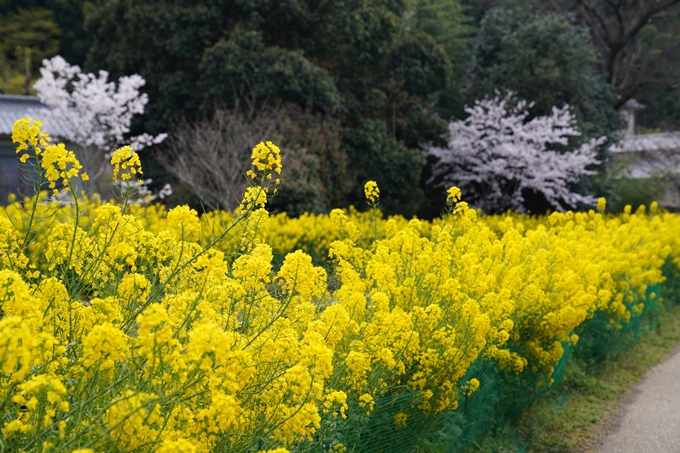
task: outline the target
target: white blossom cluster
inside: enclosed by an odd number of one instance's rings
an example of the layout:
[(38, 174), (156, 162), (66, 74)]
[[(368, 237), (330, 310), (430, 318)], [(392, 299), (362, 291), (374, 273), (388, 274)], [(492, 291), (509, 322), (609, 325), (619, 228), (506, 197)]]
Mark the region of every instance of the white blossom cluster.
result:
[(573, 192), (570, 186), (579, 181), (581, 176), (593, 174), (589, 167), (598, 163), (595, 149), (606, 141), (606, 136), (591, 140), (570, 152), (558, 152), (549, 148), (555, 145), (567, 145), (569, 137), (580, 136), (580, 132), (574, 127), (574, 118), (568, 105), (561, 108), (553, 108), (552, 115), (537, 117), (527, 121), (528, 111), (533, 105), (524, 101), (516, 101), (514, 92), (509, 92), (502, 96), (497, 94), (495, 98), (476, 101), (474, 106), (464, 108), (469, 115), (465, 120), (456, 120), (449, 123), (450, 137), (446, 147), (429, 146), (424, 152), (437, 158), (430, 182), (436, 181), (442, 187), (459, 186), (472, 205), (486, 212), (500, 212), (510, 209), (524, 211), (524, 200), (522, 192), (528, 190), (540, 193), (557, 210), (573, 207), (580, 203), (591, 204), (597, 203), (594, 197)]
[(136, 151), (163, 141), (168, 134), (151, 135), (146, 133), (133, 137), (128, 137), (132, 120), (135, 115), (143, 115), (149, 97), (139, 91), (146, 81), (138, 74), (119, 77), (118, 83), (108, 80), (109, 72), (99, 71), (98, 75), (82, 72), (79, 66), (72, 66), (59, 55), (51, 59), (43, 59), (43, 66), (40, 71), (42, 77), (33, 85), (41, 102), (50, 108), (40, 109), (35, 115), (44, 121), (55, 117), (68, 125), (68, 136), (60, 137), (81, 147), (84, 151), (79, 157), (94, 184), (109, 168), (108, 160), (114, 150), (129, 143)]
[(119, 77), (118, 84), (108, 80), (109, 74), (105, 71), (99, 71), (98, 75), (82, 72), (79, 66), (72, 66), (61, 57), (57, 56), (49, 60), (43, 60), (43, 66), (40, 71), (42, 77), (33, 85), (41, 102), (52, 109), (41, 112), (44, 116), (50, 115), (57, 116), (67, 121), (70, 127), (70, 136), (64, 138), (84, 147), (93, 146), (108, 153), (129, 142), (137, 151), (152, 144), (160, 143), (168, 134), (161, 134), (155, 137), (147, 134), (127, 139), (133, 115), (143, 114), (149, 97), (138, 90), (145, 85), (145, 80), (137, 74)]

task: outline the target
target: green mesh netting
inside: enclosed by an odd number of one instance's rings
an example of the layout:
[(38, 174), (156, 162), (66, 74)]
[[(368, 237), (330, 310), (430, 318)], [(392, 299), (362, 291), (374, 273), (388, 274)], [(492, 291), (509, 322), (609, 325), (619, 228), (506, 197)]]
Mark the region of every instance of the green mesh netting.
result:
[[(582, 324), (576, 332), (580, 336), (577, 345), (563, 344), (565, 352), (555, 367), (552, 384), (546, 385), (544, 375), (527, 370), (518, 375), (510, 371), (500, 369), (496, 362), (482, 358), (474, 362), (461, 382), (476, 378), (480, 381), (480, 388), (470, 396), (462, 396), (457, 410), (443, 412), (431, 417), (418, 409), (418, 394), (414, 392), (377, 400), (374, 412), (369, 417), (338, 422), (333, 427), (335, 434), (330, 442), (327, 433), (320, 433), (317, 439), (298, 446), (294, 451), (317, 452), (335, 451), (333, 446), (342, 443), (350, 453), (415, 453), (426, 452), (449, 453), (478, 451), (478, 446), (490, 432), (503, 437), (503, 447), (486, 447), (484, 451), (522, 452), (526, 450), (532, 439), (518, 433), (513, 424), (528, 405), (551, 391), (552, 416), (557, 415), (564, 408), (571, 389), (562, 384), (570, 360), (577, 360), (588, 373), (595, 373), (609, 360), (617, 358), (629, 345), (654, 328), (666, 305), (675, 304), (680, 284), (675, 267), (668, 262), (664, 269), (667, 280), (664, 284), (648, 288), (646, 294), (628, 303), (629, 308), (644, 301), (644, 309), (639, 313), (632, 312), (629, 322), (618, 328), (614, 327), (611, 316), (604, 313), (597, 313)], [(396, 424), (397, 414), (406, 414), (405, 424)], [(545, 426), (551, 420), (547, 416)]]

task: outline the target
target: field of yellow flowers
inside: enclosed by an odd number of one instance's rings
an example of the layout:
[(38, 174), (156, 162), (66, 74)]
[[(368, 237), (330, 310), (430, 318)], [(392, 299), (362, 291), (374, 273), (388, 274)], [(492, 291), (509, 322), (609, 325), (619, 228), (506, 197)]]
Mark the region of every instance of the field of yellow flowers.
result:
[(74, 155), (60, 145), (51, 145), (37, 123), (26, 119), (15, 124), (14, 137), (21, 161), (38, 169), (39, 187), (48, 186), (51, 192), (14, 202), (0, 212), (0, 450), (5, 451), (47, 452), (395, 452), (454, 451), (465, 446), (464, 431), (493, 419), (494, 403), (476, 397), (492, 387), (497, 395), (530, 386), (539, 393), (559, 378), (556, 368), (579, 343), (579, 335), (592, 319), (604, 320), (598, 328), (616, 333), (640, 317), (649, 304), (660, 304), (658, 292), (665, 279), (661, 268), (680, 262), (680, 217), (650, 208), (615, 216), (605, 214), (603, 201), (596, 211), (529, 217), (513, 215), (481, 217), (467, 206), (456, 187), (449, 190), (446, 211), (436, 222), (383, 217), (379, 210), (379, 188), (371, 181), (365, 188), (370, 211), (335, 210), (329, 215), (307, 215), (294, 219), (266, 212), (266, 199), (275, 193), (282, 164), (278, 148), (269, 142), (254, 149), (251, 182), (237, 211), (199, 214), (185, 206), (170, 209), (130, 204), (126, 193), (142, 170), (137, 155), (127, 146), (113, 155), (114, 177), (123, 182), (120, 200), (104, 203), (97, 198), (75, 197), (67, 204), (50, 199), (52, 190), (74, 190), (83, 173)]

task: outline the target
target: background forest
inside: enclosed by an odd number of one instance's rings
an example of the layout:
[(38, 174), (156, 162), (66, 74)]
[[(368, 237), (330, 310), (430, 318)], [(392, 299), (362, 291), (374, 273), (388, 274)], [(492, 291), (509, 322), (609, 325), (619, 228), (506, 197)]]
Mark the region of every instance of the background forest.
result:
[[(363, 205), (363, 182), (375, 179), (381, 190), (381, 203), (386, 214), (438, 216), (445, 198), (433, 172), (433, 158), (422, 152), (423, 147), (446, 144), (449, 120), (466, 118), (465, 106), (505, 89), (530, 103), (528, 119), (550, 114), (553, 108), (569, 105), (581, 135), (570, 139), (571, 146), (606, 135), (608, 145), (619, 140), (622, 123), (616, 110), (633, 97), (648, 107), (637, 116), (640, 132), (680, 130), (680, 0), (637, 1), (561, 0), (527, 2), (491, 0), (155, 0), (0, 0), (0, 91), (6, 94), (31, 94), (42, 60), (57, 55), (89, 72), (107, 71), (114, 77), (138, 73), (147, 81), (143, 89), (150, 99), (144, 116), (136, 118), (132, 132), (169, 133), (167, 141), (140, 154), (145, 168), (158, 187), (170, 181), (176, 190), (169, 204), (189, 203), (197, 208), (233, 207), (245, 182), (241, 176), (249, 164), (249, 149), (265, 138), (282, 146), (285, 166), (280, 193), (272, 201), (272, 209), (295, 215), (305, 212), (326, 212), (335, 206)], [(614, 189), (605, 176), (608, 157), (605, 145), (600, 146), (598, 174), (578, 182), (578, 190), (609, 197)], [(525, 195), (527, 209), (539, 213), (548, 207), (538, 193)]]

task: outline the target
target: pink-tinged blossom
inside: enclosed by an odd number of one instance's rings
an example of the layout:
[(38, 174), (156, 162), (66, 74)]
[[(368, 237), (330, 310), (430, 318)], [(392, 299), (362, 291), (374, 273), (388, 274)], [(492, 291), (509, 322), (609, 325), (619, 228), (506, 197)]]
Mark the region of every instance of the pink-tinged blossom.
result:
[(425, 152), (439, 160), (434, 164), (432, 180), (445, 188), (454, 185), (463, 188), (463, 197), (485, 212), (500, 212), (510, 209), (524, 211), (523, 190), (538, 192), (557, 210), (573, 207), (580, 203), (594, 205), (597, 201), (595, 197), (574, 192), (569, 187), (584, 175), (590, 175), (594, 173), (589, 167), (598, 163), (595, 149), (606, 141), (606, 137), (595, 138), (568, 152), (560, 152), (548, 149), (555, 145), (568, 145), (569, 138), (582, 135), (574, 126), (575, 121), (568, 104), (561, 108), (553, 107), (552, 114), (527, 120), (529, 108), (533, 106), (525, 101), (516, 101), (513, 92), (508, 92), (505, 96), (478, 100), (473, 107), (466, 106), (465, 111), (470, 115), (464, 120), (456, 120), (449, 123), (450, 137), (446, 147), (429, 146)]
[(83, 156), (86, 163), (98, 168), (89, 169), (95, 180), (105, 169), (107, 156), (117, 148), (129, 144), (137, 151), (147, 146), (159, 143), (164, 140), (167, 134), (153, 136), (146, 134), (134, 137), (128, 137), (132, 120), (135, 115), (143, 115), (149, 96), (138, 91), (145, 85), (145, 80), (137, 74), (120, 77), (118, 83), (108, 80), (109, 72), (99, 71), (98, 75), (82, 72), (79, 66), (72, 66), (61, 57), (57, 56), (51, 59), (43, 59), (43, 66), (40, 71), (42, 77), (33, 85), (41, 102), (49, 107), (36, 113), (42, 119), (52, 116), (67, 122), (69, 126), (68, 136), (60, 137), (81, 146), (87, 156)]

